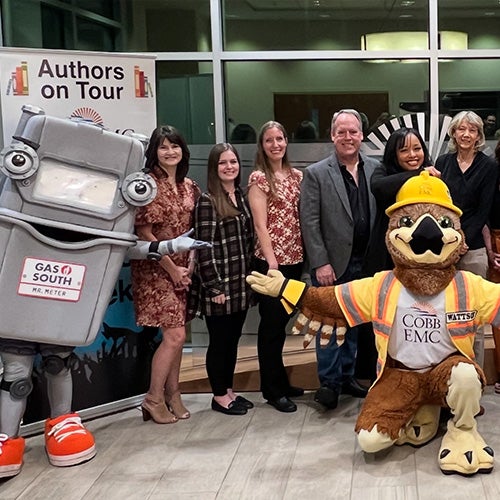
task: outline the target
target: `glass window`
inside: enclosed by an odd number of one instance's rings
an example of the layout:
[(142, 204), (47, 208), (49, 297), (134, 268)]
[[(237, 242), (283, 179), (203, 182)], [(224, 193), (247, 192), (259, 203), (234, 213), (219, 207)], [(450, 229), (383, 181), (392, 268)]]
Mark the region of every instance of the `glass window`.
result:
[[(101, 14), (119, 15), (118, 5), (114, 1), (90, 2), (88, 6), (100, 11), (100, 13), (79, 9), (74, 2), (51, 2), (40, 0), (15, 0), (10, 0), (10, 6), (2, 20), (4, 24), (4, 40), (6, 46), (58, 49), (82, 50), (118, 51), (123, 49), (118, 43), (120, 39), (121, 25), (112, 19), (106, 20)], [(109, 5), (105, 8), (97, 9), (101, 3)]]
[(88, 19), (77, 17), (76, 20), (76, 33), (77, 45), (75, 48), (79, 50), (102, 51), (106, 51), (111, 52), (116, 50), (115, 41), (117, 34), (115, 28), (100, 24)]
[(129, 1), (129, 17), (134, 20), (130, 25), (126, 46), (128, 51), (186, 52), (211, 51), (210, 6), (210, 0), (149, 0), (147, 1)]
[[(478, 59), (476, 60), (463, 60), (443, 61), (439, 63), (439, 82), (440, 110), (441, 122), (445, 122), (445, 128), (448, 119), (460, 111), (471, 110), (483, 118), (487, 140), (487, 146), (493, 150), (500, 135), (500, 91), (498, 87), (498, 81), (500, 81), (500, 61), (496, 59)], [(444, 152), (447, 144), (442, 142), (440, 150)]]
[(173, 62), (159, 61), (156, 66), (157, 74), (157, 118), (158, 124), (167, 124), (175, 126), (184, 136), (189, 144), (213, 144), (215, 140), (212, 63), (199, 62)]
[[(286, 0), (223, 0), (223, 13), (225, 50), (360, 50), (361, 40), (365, 34), (392, 32), (424, 32), (424, 49), (427, 48), (426, 35), (428, 28), (428, 0), (402, 0), (397, 2), (382, 0), (363, 0), (354, 2), (350, 0), (332, 1), (317, 0), (308, 2), (298, 2)], [(392, 50), (401, 47), (391, 45)]]
[(101, 15), (110, 19), (119, 19), (119, 0), (75, 0), (75, 6), (87, 11), (89, 11)]
[(314, 133), (316, 142), (330, 141), (330, 123), (333, 113), (343, 108), (354, 108), (366, 115), (365, 132), (366, 137), (383, 121), (408, 113), (428, 112), (428, 81), (429, 67), (426, 61), (412, 64), (402, 63), (377, 64), (361, 61), (287, 61), (241, 62), (225, 62), (227, 119), (232, 125), (232, 131), (228, 131), (230, 142), (238, 124), (247, 124), (257, 132), (261, 125), (269, 120), (275, 119), (283, 124), (292, 142), (311, 142), (311, 136), (311, 123), (316, 129)]
[(439, 30), (460, 31), (468, 34), (468, 49), (496, 49), (500, 48), (500, 32), (499, 28), (500, 18), (500, 2), (493, 0), (463, 0), (459, 2), (455, 0), (439, 0), (438, 6), (439, 20)]

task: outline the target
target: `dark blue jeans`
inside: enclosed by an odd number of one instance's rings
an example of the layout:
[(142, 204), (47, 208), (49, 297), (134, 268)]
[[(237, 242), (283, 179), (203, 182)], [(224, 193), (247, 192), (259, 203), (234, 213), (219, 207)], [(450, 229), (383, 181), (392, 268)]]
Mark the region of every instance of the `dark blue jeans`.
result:
[[(348, 328), (345, 337), (344, 343), (339, 347), (336, 342), (336, 329), (333, 333), (327, 346), (320, 347), (320, 334), (316, 334), (316, 346), (317, 366), (318, 376), (321, 386), (327, 386), (340, 392), (343, 383), (355, 375), (357, 349), (358, 332), (362, 325), (351, 328)], [(361, 261), (352, 259), (348, 267), (344, 274), (334, 284), (341, 284), (361, 277)], [(314, 270), (311, 274), (312, 286), (319, 286)]]

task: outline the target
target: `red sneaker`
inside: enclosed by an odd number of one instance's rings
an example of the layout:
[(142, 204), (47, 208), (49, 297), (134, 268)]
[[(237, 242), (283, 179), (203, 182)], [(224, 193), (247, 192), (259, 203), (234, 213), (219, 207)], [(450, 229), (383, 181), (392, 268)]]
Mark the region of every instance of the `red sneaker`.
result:
[(5, 478), (15, 476), (20, 472), (23, 462), (23, 457), (25, 446), (25, 441), (23, 437), (10, 438), (5, 434), (0, 434), (0, 478)]
[(47, 419), (45, 423), (45, 445), (49, 461), (52, 465), (62, 467), (80, 464), (93, 458), (96, 454), (94, 438), (90, 432), (84, 427), (78, 414), (73, 413), (60, 416), (53, 419)]

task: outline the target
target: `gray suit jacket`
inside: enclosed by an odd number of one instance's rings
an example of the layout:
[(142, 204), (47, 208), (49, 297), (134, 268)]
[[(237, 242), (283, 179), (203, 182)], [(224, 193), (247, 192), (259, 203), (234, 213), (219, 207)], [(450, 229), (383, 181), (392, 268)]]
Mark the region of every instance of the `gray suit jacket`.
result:
[[(311, 165), (305, 169), (301, 186), (300, 205), (300, 223), (306, 251), (307, 260), (312, 270), (326, 264), (331, 264), (338, 279), (344, 272), (348, 265), (352, 250), (354, 224), (350, 204), (337, 157), (334, 152), (330, 157)], [(379, 165), (379, 161), (360, 154), (363, 161), (369, 198), (370, 218), (370, 229), (373, 228), (376, 211), (376, 203), (370, 189), (370, 179), (375, 168)]]

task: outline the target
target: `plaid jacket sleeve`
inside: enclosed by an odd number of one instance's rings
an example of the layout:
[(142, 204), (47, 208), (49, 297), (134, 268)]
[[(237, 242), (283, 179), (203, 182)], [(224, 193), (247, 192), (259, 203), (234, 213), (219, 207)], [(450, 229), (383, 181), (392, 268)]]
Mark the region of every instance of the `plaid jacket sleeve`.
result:
[(197, 254), (198, 272), (203, 286), (211, 296), (215, 296), (224, 293), (222, 281), (217, 268), (217, 260), (216, 255), (221, 238), (216, 236), (218, 227), (216, 210), (207, 194), (203, 194), (199, 199), (195, 211), (194, 220), (195, 238), (207, 242), (212, 243), (212, 247), (199, 249)]

